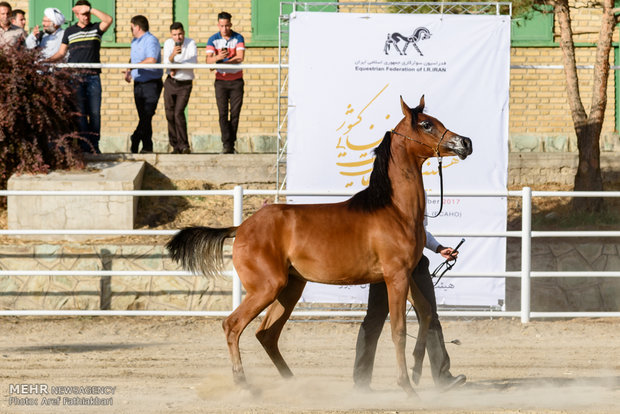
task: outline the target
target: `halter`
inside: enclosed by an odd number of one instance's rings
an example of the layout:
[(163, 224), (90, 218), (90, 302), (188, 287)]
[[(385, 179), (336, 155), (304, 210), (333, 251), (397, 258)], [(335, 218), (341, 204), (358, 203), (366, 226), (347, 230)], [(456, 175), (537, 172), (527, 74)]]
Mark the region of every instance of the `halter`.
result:
[(391, 131), (392, 133), (403, 137), (409, 140), (427, 147), (431, 149), (436, 154), (438, 162), (438, 169), (440, 180), (440, 208), (436, 215), (430, 216), (425, 214), (425, 217), (434, 218), (438, 217), (442, 211), (443, 207), (443, 185), (442, 162), (442, 157), (439, 150), (441, 143), (445, 136), (448, 131), (447, 129), (445, 130), (437, 144), (436, 148), (433, 147), (423, 142), (400, 133), (392, 129)]

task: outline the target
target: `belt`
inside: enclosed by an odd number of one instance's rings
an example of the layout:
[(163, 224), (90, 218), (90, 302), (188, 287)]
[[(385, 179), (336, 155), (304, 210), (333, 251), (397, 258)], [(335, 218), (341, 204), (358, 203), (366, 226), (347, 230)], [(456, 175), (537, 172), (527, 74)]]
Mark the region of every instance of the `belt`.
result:
[(168, 79), (178, 84), (183, 85), (192, 84), (193, 82), (193, 80), (178, 80), (170, 76), (169, 75), (167, 79)]
[(155, 78), (157, 79), (152, 79), (145, 81), (135, 81), (134, 79), (134, 83), (143, 84), (154, 82), (161, 82), (161, 78)]

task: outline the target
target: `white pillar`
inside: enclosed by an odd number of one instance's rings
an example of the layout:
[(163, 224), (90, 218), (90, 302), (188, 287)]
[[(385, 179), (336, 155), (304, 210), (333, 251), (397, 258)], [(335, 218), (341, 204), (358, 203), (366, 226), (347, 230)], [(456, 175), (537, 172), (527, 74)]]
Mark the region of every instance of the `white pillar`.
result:
[[(243, 186), (234, 186), (234, 211), (233, 226), (238, 226), (242, 224), (243, 218)], [(232, 310), (236, 309), (241, 303), (242, 292), (242, 288), (240, 280), (236, 271), (233, 266), (232, 296)]]
[(531, 297), (531, 220), (532, 210), (531, 187), (524, 187), (522, 190), (522, 234), (521, 241), (522, 245), (521, 252), (521, 323), (527, 323), (530, 321)]

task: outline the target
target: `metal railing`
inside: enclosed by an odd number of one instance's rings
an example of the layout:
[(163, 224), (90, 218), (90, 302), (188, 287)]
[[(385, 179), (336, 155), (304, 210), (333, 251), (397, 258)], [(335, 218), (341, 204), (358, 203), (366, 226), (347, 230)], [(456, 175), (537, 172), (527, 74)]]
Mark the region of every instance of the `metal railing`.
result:
[[(581, 317), (620, 317), (620, 312), (531, 312), (531, 279), (539, 277), (620, 277), (620, 271), (531, 271), (531, 238), (552, 237), (620, 237), (620, 231), (533, 231), (531, 227), (532, 207), (532, 197), (620, 197), (620, 191), (588, 192), (560, 191), (532, 191), (528, 186), (519, 191), (449, 192), (443, 195), (453, 197), (521, 197), (522, 207), (522, 230), (495, 232), (434, 232), (435, 237), (521, 237), (521, 270), (497, 272), (451, 272), (450, 277), (500, 277), (521, 278), (521, 311), (476, 310), (440, 311), (440, 315), (458, 317), (519, 317), (524, 324), (534, 318)], [(232, 190), (144, 190), (122, 191), (48, 191), (6, 190), (0, 191), (0, 196), (195, 196), (232, 196), (234, 200), (233, 225), (241, 225), (243, 215), (243, 197), (254, 195), (287, 196), (352, 196), (353, 191), (302, 191), (245, 189), (239, 185)], [(171, 316), (226, 316), (241, 303), (242, 295), (241, 284), (233, 269), (228, 275), (233, 278), (231, 311), (168, 311), (76, 310), (1, 310), (0, 315), (76, 315)], [(0, 276), (119, 276), (123, 277), (144, 276), (193, 276), (191, 272), (179, 271), (120, 271), (104, 270), (80, 271), (0, 270)], [(175, 234), (176, 230), (61, 230), (24, 229), (20, 230), (0, 230), (0, 235), (6, 236), (17, 235), (118, 235), (169, 236)], [(297, 310), (292, 313), (296, 316), (325, 317), (336, 317), (345, 316), (356, 317), (365, 315), (364, 310)]]

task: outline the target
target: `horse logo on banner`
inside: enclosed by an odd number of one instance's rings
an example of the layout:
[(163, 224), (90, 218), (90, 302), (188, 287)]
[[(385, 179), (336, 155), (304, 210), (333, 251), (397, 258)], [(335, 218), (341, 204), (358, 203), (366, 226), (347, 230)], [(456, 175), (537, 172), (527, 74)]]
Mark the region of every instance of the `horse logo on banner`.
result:
[[(401, 55), (406, 55), (407, 49), (411, 43), (421, 56), (423, 56), (423, 54), (416, 43), (420, 41), (428, 39), (432, 36), (430, 32), (426, 27), (420, 27), (415, 29), (413, 33), (410, 37), (405, 36), (397, 32), (388, 34), (387, 39), (385, 43), (384, 50), (385, 54), (388, 55), (392, 45), (396, 51)], [(404, 42), (404, 46), (402, 50), (398, 46), (401, 41)]]

